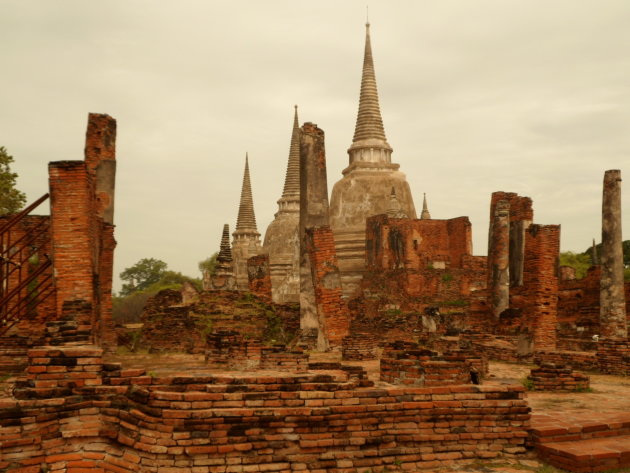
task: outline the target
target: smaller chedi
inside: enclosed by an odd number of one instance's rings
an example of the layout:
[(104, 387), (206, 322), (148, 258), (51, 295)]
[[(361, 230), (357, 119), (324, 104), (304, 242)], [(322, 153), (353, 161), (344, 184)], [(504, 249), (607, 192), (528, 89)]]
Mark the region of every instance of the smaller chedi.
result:
[(247, 153), (238, 215), (235, 232), (233, 232), (232, 253), (234, 261), (234, 273), (236, 280), (236, 288), (241, 291), (249, 289), (247, 265), (248, 259), (261, 253), (260, 234), (257, 230), (253, 201), (249, 169), (248, 158)]
[(236, 281), (234, 275), (232, 253), (229, 240), (229, 224), (224, 224), (219, 252), (216, 261), (215, 273), (211, 274), (205, 269), (203, 273), (203, 290), (236, 290)]
[(269, 255), (269, 268), (272, 285), (272, 297), (274, 302), (278, 303), (299, 302), (300, 287), (299, 264), (299, 239), (300, 191), (300, 143), (297, 106), (295, 106), (294, 118), (290, 146), (288, 162), (282, 195), (278, 202), (278, 211), (266, 231), (263, 246), (263, 252)]

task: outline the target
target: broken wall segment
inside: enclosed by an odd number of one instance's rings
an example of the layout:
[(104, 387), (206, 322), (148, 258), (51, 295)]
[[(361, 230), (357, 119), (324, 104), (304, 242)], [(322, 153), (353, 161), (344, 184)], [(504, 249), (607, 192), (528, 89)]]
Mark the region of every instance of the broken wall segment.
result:
[(520, 292), (524, 321), (529, 329), (534, 345), (534, 350), (556, 350), (556, 339), (558, 296), (558, 265), (560, 242), (560, 225), (545, 225), (531, 224), (525, 234), (525, 244), (523, 278), (523, 285)]
[[(510, 260), (509, 264), (510, 286), (519, 286), (523, 284), (523, 260), (525, 248), (525, 232), (529, 226), (533, 221), (534, 216), (532, 204), (532, 199), (528, 197), (522, 197), (515, 193), (499, 191), (493, 193), (491, 197), (490, 214), (490, 222), (493, 222), (497, 206), (499, 202), (504, 201), (508, 203), (510, 211), (509, 228), (509, 255)], [(490, 232), (489, 240), (488, 256), (494, 252), (490, 246), (492, 242), (491, 234)]]
[(249, 291), (267, 302), (271, 302), (272, 298), (272, 284), (269, 269), (269, 256), (265, 254), (251, 257), (247, 261), (247, 266), (249, 286)]
[(335, 243), (331, 227), (324, 227), (311, 227), (306, 229), (306, 238), (309, 255), (312, 281), (314, 288), (315, 301), (318, 319), (328, 341), (329, 347), (339, 349), (341, 348), (343, 339), (349, 334), (350, 316), (346, 303), (342, 298), (342, 291), (336, 255)]

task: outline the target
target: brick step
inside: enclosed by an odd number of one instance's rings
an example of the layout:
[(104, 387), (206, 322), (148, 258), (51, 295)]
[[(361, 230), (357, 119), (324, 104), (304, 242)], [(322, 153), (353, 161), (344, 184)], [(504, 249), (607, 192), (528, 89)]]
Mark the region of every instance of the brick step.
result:
[(626, 467), (630, 467), (630, 435), (614, 436), (573, 441), (547, 442), (538, 444), (536, 448), (541, 459), (556, 467), (577, 473), (585, 473), (598, 472)]
[(574, 414), (532, 414), (530, 437), (533, 445), (561, 442), (568, 442), (609, 437), (630, 435), (630, 413), (624, 412), (610, 412), (608, 413), (593, 413), (589, 415), (584, 413)]

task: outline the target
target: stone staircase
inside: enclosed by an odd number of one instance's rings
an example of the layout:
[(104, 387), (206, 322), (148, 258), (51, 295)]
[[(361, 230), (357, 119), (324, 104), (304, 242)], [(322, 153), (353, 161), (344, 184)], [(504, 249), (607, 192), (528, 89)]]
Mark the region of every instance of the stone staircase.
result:
[(626, 468), (630, 471), (630, 412), (619, 412), (609, 413), (578, 413), (532, 414), (530, 439), (542, 460), (556, 467), (576, 473), (587, 473)]

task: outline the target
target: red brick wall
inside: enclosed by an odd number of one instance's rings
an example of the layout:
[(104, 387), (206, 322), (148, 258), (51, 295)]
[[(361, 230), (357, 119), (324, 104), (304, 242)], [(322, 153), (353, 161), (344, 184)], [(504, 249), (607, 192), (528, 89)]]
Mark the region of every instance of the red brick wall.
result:
[(367, 270), (412, 269), (424, 269), (430, 266), (435, 266), (435, 262), (444, 262), (447, 268), (462, 268), (464, 257), (472, 255), (472, 232), (471, 225), (467, 217), (460, 217), (448, 220), (391, 219), (386, 215), (379, 215), (368, 218), (366, 232)]
[(310, 260), (312, 277), (318, 314), (330, 346), (341, 348), (343, 338), (349, 334), (350, 314), (346, 305), (343, 300), (333, 233), (329, 226), (306, 228), (307, 249)]
[(443, 314), (455, 311), (460, 315), (468, 306), (471, 291), (484, 288), (486, 283), (486, 257), (472, 257), (471, 226), (467, 217), (444, 220), (389, 219), (385, 214), (368, 218), (366, 233), (367, 269), (362, 284), (364, 298), (360, 312), (364, 328), (390, 340), (406, 336), (396, 331), (391, 337), (383, 332), (385, 319), (382, 312), (388, 312), (393, 305), (398, 312), (416, 311), (414, 328), (404, 323), (401, 330), (409, 337), (423, 329), (418, 326), (418, 313), (423, 314), (428, 306), (438, 306)]

